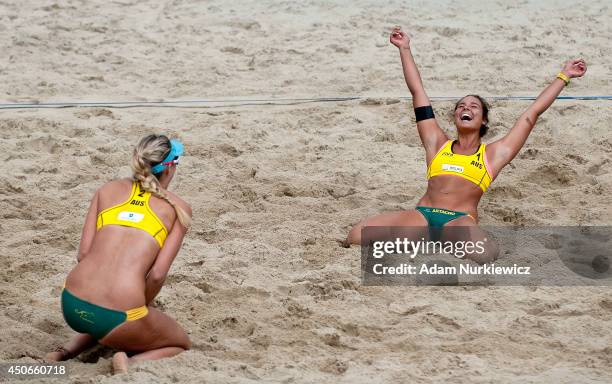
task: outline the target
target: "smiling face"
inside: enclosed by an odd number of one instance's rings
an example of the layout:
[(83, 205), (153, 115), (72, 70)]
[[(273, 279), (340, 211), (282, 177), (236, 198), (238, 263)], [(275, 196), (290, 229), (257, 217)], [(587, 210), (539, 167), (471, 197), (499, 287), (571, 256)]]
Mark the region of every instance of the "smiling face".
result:
[(479, 131), (482, 125), (486, 125), (488, 123), (487, 119), (488, 109), (483, 103), (479, 97), (472, 95), (468, 95), (459, 101), (456, 105), (454, 113), (454, 118), (455, 124), (458, 130), (472, 130)]

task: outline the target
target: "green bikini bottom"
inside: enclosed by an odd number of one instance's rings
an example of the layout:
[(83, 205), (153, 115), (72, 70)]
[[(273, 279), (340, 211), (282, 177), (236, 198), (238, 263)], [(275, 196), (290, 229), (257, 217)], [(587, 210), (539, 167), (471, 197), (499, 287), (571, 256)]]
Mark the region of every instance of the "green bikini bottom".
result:
[(467, 213), (444, 209), (429, 207), (421, 206), (417, 206), (416, 209), (424, 216), (428, 223), (429, 227), (442, 228), (446, 224), (451, 221), (463, 216), (473, 217)]
[(97, 340), (102, 339), (115, 328), (126, 321), (133, 321), (145, 317), (148, 313), (148, 308), (143, 306), (126, 311), (119, 311), (105, 308), (85, 301), (77, 297), (64, 288), (62, 292), (61, 301), (63, 314), (66, 321), (71, 328), (77, 332), (90, 334)]

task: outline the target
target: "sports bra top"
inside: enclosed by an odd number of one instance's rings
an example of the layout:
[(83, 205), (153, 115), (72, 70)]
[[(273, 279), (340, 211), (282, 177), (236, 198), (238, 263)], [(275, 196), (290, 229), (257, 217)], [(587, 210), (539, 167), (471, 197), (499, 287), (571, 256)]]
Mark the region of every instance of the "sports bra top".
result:
[(485, 192), (492, 181), (491, 174), (488, 169), (485, 150), (486, 144), (481, 144), (476, 153), (469, 155), (456, 154), (452, 152), (452, 145), (454, 141), (448, 140), (442, 147), (435, 156), (428, 167), (427, 179), (439, 175), (453, 175), (461, 177), (472, 182), (477, 185)]
[(149, 205), (151, 193), (140, 188), (140, 182), (133, 181), (132, 188), (130, 197), (125, 202), (106, 209), (100, 212), (97, 217), (97, 230), (107, 225), (117, 225), (142, 229), (153, 237), (162, 248), (168, 234), (167, 230), (163, 223), (152, 210)]

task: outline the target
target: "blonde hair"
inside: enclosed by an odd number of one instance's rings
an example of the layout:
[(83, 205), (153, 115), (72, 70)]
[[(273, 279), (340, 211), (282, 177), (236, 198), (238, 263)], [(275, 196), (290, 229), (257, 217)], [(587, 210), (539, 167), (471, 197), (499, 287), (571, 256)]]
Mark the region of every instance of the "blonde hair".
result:
[(170, 140), (165, 135), (156, 135), (152, 134), (142, 138), (134, 149), (131, 165), (133, 173), (133, 179), (139, 182), (143, 189), (168, 202), (174, 209), (180, 222), (185, 228), (189, 228), (191, 224), (191, 218), (182, 208), (174, 203), (170, 198), (166, 190), (163, 189), (158, 179), (152, 172), (152, 166), (162, 162), (171, 150)]

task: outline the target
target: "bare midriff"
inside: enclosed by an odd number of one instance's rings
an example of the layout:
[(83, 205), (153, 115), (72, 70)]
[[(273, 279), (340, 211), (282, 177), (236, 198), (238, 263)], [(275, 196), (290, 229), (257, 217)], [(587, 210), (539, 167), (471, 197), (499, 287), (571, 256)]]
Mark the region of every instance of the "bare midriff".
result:
[(483, 194), (482, 189), (475, 184), (461, 177), (450, 175), (439, 175), (433, 177), (428, 180), (428, 187), (426, 193), (419, 201), (417, 205), (439, 208), (463, 212), (470, 214), (474, 219), (478, 220), (477, 206)]

